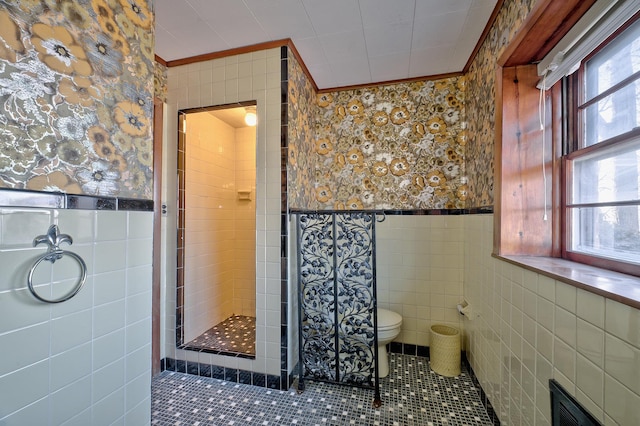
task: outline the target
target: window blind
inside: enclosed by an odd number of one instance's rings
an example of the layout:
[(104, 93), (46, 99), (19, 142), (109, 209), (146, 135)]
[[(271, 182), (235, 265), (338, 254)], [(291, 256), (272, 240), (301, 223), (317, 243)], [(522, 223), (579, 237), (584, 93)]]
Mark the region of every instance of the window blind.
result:
[(631, 17), (640, 10), (640, 0), (598, 0), (593, 5), (560, 41), (537, 65), (538, 75), (542, 77), (537, 87), (541, 89), (546, 89), (551, 87), (563, 77), (572, 73), (578, 68), (582, 60), (617, 30)]

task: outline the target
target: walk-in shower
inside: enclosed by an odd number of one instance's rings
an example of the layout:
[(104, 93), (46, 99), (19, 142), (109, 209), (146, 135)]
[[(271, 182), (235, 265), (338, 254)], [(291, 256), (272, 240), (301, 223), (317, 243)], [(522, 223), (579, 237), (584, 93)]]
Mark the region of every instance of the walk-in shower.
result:
[(223, 106), (179, 111), (178, 170), (178, 212), (176, 342), (178, 348), (251, 358), (255, 357), (256, 303), (256, 273), (256, 128), (245, 123), (245, 117), (255, 112), (255, 101)]

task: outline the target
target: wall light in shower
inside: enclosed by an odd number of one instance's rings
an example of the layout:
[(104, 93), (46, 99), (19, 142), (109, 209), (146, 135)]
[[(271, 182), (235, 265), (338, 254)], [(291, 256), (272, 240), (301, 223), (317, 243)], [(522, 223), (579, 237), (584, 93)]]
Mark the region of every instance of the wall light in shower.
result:
[(245, 108), (245, 115), (244, 119), (246, 124), (249, 126), (255, 126), (257, 121), (256, 111), (256, 107), (249, 107)]

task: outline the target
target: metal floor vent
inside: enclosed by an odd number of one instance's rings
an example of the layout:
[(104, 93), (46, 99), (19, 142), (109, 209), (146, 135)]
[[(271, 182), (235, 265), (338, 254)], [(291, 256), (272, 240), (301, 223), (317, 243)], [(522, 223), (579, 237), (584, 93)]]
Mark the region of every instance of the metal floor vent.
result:
[(602, 424), (561, 387), (557, 381), (550, 379), (549, 384), (551, 399), (552, 426), (602, 426)]

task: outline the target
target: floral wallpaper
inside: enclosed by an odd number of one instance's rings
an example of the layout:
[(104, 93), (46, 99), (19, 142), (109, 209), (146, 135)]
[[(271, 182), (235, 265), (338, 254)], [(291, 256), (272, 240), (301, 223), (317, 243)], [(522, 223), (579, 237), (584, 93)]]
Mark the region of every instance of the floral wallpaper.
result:
[(351, 210), (356, 209), (386, 209), (401, 210), (424, 209), (453, 209), (464, 208), (468, 191), (465, 175), (465, 148), (467, 137), (465, 121), (465, 102), (466, 80), (463, 76), (445, 79), (416, 82), (318, 94), (315, 122), (315, 197), (319, 209)]
[(167, 74), (168, 70), (166, 66), (158, 62), (154, 62), (154, 96), (159, 99), (163, 102), (167, 102), (168, 84), (168, 76)]
[(151, 0), (0, 0), (0, 186), (10, 188), (147, 199), (152, 198), (152, 125), (154, 66), (154, 18)]
[(467, 75), (468, 84), (466, 100), (467, 118), (469, 124), (466, 157), (466, 168), (469, 178), (468, 198), (466, 208), (493, 206), (494, 202), (493, 186), (494, 176), (495, 118), (495, 83), (497, 61), (524, 21), (537, 0), (509, 0), (504, 2), (494, 23), (488, 35), (471, 65)]
[(314, 172), (315, 166), (315, 158), (313, 133), (315, 128), (316, 93), (311, 83), (293, 54), (289, 50), (288, 55), (288, 169), (288, 196), (289, 206), (293, 208), (315, 210), (317, 207), (313, 191), (315, 176)]

